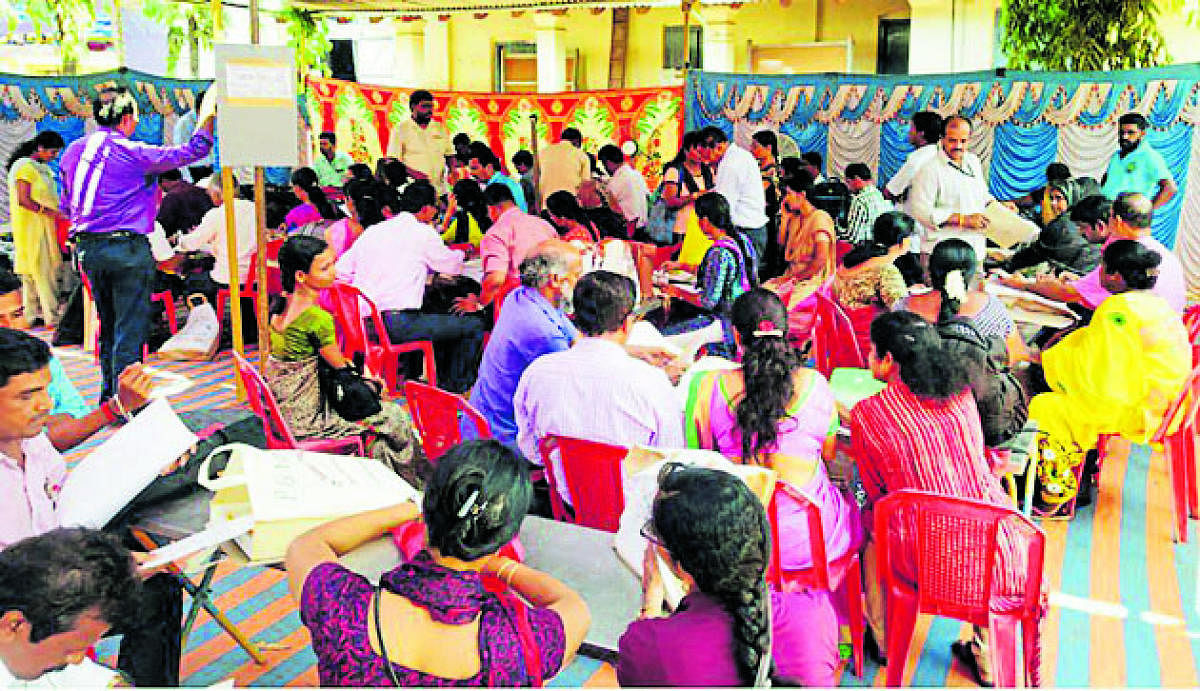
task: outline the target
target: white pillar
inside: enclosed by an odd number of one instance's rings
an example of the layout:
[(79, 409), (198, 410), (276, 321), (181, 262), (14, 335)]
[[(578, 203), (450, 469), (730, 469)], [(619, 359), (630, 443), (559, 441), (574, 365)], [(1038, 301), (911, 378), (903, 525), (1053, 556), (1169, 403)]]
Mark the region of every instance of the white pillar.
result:
[(424, 71), (423, 76), (424, 88), (432, 90), (450, 90), (451, 48), (449, 38), (449, 22), (433, 18), (426, 20), (424, 30)]
[[(736, 10), (726, 5), (704, 7), (703, 13), (703, 69), (707, 71), (724, 72), (736, 72), (736, 48), (734, 39), (735, 17)], [(691, 56), (694, 65), (695, 56)]]
[(993, 52), (995, 40), (995, 0), (910, 0), (910, 42), (909, 73), (916, 74), (984, 70), (994, 67)]
[(410, 20), (396, 19), (395, 24), (395, 46), (394, 79), (395, 85), (405, 87), (419, 87), (423, 85), (424, 61), (425, 56), (424, 41), (424, 20)]
[(537, 63), (537, 89), (539, 93), (548, 93), (564, 91), (566, 87), (566, 54), (564, 17), (545, 12), (534, 12), (534, 24), (536, 31)]

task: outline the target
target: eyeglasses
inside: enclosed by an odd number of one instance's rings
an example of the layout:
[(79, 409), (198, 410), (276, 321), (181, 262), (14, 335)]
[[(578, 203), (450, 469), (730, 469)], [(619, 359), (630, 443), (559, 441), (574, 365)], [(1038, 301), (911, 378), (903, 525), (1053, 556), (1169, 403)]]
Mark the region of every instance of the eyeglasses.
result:
[[(654, 501), (655, 505), (663, 496), (668, 496), (671, 492), (664, 493), (662, 487), (676, 472), (687, 467), (686, 465), (678, 462), (667, 462), (660, 469), (657, 479), (659, 490)], [(652, 509), (652, 514), (640, 530), (640, 535), (651, 543), (666, 548), (661, 538), (655, 529)]]

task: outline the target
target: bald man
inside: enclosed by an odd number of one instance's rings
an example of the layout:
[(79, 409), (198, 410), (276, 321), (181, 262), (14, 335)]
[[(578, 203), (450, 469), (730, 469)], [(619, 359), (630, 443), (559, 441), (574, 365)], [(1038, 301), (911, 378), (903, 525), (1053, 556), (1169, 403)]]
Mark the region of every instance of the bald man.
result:
[[(469, 401), (488, 421), (494, 438), (516, 450), (517, 429), (514, 415), (513, 396), (522, 374), (533, 360), (545, 354), (567, 350), (579, 335), (564, 311), (582, 271), (581, 253), (574, 245), (558, 240), (548, 240), (539, 245), (520, 265), (521, 286), (512, 291), (506, 300), (484, 352), (477, 380)], [(478, 436), (468, 429), (463, 429), (465, 439)]]

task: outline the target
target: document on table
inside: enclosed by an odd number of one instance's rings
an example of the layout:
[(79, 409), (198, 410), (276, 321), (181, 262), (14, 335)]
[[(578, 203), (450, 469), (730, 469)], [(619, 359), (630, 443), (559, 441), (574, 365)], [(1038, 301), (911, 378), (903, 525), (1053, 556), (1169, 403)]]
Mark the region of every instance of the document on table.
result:
[(100, 529), (157, 477), (168, 466), (197, 443), (198, 439), (182, 422), (165, 399), (159, 397), (87, 456), (69, 474), (58, 497), (58, 512), (61, 525)]
[(181, 559), (199, 551), (216, 546), (245, 534), (254, 526), (253, 516), (246, 516), (230, 521), (211, 522), (205, 530), (178, 541), (163, 546), (149, 553), (150, 560), (140, 565), (144, 568), (152, 568)]
[(1040, 232), (1038, 226), (1000, 203), (993, 201), (986, 206), (984, 214), (988, 221), (988, 225), (985, 230), (987, 237), (1003, 248), (1008, 248), (1021, 243), (1028, 242), (1037, 236)]

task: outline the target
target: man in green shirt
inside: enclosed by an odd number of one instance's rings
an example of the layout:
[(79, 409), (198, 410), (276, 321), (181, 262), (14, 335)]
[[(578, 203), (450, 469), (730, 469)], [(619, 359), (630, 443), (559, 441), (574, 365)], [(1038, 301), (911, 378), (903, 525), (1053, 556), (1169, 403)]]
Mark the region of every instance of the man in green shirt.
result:
[(336, 135), (332, 132), (323, 132), (319, 137), (319, 152), (314, 161), (313, 168), (318, 178), (318, 182), (321, 187), (341, 187), (346, 180), (348, 168), (355, 163), (348, 153), (336, 151)]
[(1119, 151), (1112, 157), (1102, 182), (1102, 193), (1111, 200), (1124, 192), (1134, 192), (1142, 194), (1153, 201), (1153, 208), (1157, 209), (1167, 203), (1178, 189), (1162, 156), (1149, 145), (1143, 142), (1148, 122), (1141, 113), (1131, 112), (1121, 116), (1118, 122), (1118, 137)]

